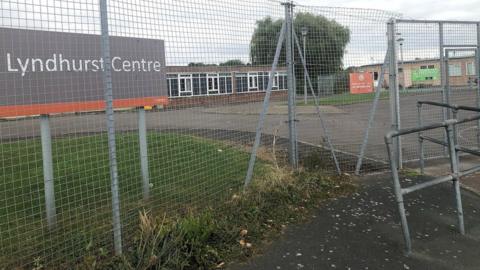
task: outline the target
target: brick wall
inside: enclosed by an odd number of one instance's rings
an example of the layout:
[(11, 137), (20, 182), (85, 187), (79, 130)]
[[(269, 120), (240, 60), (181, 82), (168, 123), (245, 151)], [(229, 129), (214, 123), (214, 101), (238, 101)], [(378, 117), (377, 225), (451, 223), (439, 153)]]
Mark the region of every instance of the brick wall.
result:
[[(181, 97), (173, 98), (169, 98), (169, 103), (166, 107), (174, 108), (185, 107), (208, 106), (217, 105), (234, 104), (254, 102), (260, 102), (264, 100), (265, 92), (252, 92), (248, 93), (238, 93), (222, 95), (203, 96)], [(283, 90), (284, 91), (272, 91), (271, 98), (272, 101), (277, 101), (286, 100), (287, 95), (287, 91)]]

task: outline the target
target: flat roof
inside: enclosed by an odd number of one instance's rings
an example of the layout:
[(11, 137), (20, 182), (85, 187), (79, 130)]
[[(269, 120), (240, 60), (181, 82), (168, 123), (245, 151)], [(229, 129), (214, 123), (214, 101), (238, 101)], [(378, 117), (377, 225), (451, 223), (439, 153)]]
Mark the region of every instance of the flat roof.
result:
[[(266, 72), (271, 70), (271, 65), (254, 66), (250, 65), (234, 66), (229, 66), (207, 65), (204, 66), (166, 66), (166, 73), (199, 73), (218, 72), (222, 73), (223, 72), (227, 73), (232, 72), (238, 72), (242, 73), (247, 72)], [(285, 66), (278, 66), (277, 71), (283, 72), (287, 70)]]
[[(422, 63), (427, 62), (440, 61), (439, 58), (424, 58), (426, 59), (421, 59), (409, 60), (401, 61), (405, 64), (409, 64)], [(380, 66), (384, 64), (382, 63), (373, 63), (375, 64), (370, 64), (358, 66), (352, 66), (349, 68), (354, 68), (369, 67)], [(475, 58), (475, 56), (457, 56), (455, 57), (449, 57), (449, 59), (458, 60), (466, 59)]]

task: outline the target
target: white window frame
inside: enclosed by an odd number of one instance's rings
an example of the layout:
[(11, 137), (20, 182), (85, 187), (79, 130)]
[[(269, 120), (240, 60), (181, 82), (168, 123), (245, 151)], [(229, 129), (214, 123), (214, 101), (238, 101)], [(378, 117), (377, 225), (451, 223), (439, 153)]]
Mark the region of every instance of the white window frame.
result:
[[(219, 94), (224, 95), (230, 94), (233, 93), (233, 81), (231, 73), (225, 72), (217, 74), (219, 78), (218, 83), (218, 88)], [(221, 93), (220, 90), (220, 78), (226, 79), (224, 81), (224, 85), (225, 93)], [(231, 84), (232, 90), (231, 88), (231, 93), (228, 93), (227, 91), (228, 81), (227, 83), (229, 77), (231, 80)]]
[[(235, 90), (237, 94), (241, 94), (248, 93), (249, 89), (248, 90), (249, 79), (248, 72), (236, 72), (234, 78), (235, 76), (235, 84), (236, 82), (237, 86), (242, 79), (242, 78), (246, 78), (247, 80), (247, 91), (244, 91), (238, 92), (238, 89), (235, 89)], [(233, 76), (232, 79), (233, 81)], [(236, 85), (235, 87), (237, 87)], [(241, 90), (243, 90), (242, 88)], [(233, 84), (232, 85), (233, 87)], [(242, 85), (243, 87), (243, 84)]]
[(178, 82), (179, 74), (167, 74), (166, 78), (167, 80), (167, 85), (169, 92), (169, 97), (171, 97), (175, 98), (180, 96), (180, 92), (178, 95), (179, 96), (173, 96), (172, 93), (172, 85), (171, 85), (173, 80), (177, 80), (177, 90), (179, 90), (179, 84), (178, 86), (179, 80)]
[[(457, 63), (449, 63), (448, 66), (448, 71), (449, 77), (458, 77), (463, 76), (463, 74), (461, 64)], [(459, 69), (456, 70), (459, 70), (459, 73), (453, 73), (451, 67), (452, 66), (454, 66)]]
[[(475, 62), (467, 62), (466, 65), (466, 75), (469, 76), (475, 76), (476, 74), (476, 67)], [(469, 65), (473, 66), (472, 67), (472, 71), (474, 72), (470, 73), (469, 72)]]
[(248, 88), (249, 92), (252, 91), (258, 91), (258, 72), (254, 72), (250, 73), (249, 71), (248, 76)]
[[(278, 72), (275, 72), (275, 76), (274, 74), (273, 79), (272, 89), (275, 88), (277, 88), (277, 89), (274, 90), (277, 90), (278, 89), (278, 84), (279, 80), (278, 82), (279, 79), (278, 76)], [(269, 74), (269, 78), (271, 75), (271, 71)]]
[[(182, 93), (188, 93), (191, 95), (193, 95), (193, 89), (192, 74), (179, 74), (178, 79), (178, 90), (180, 98), (182, 95)], [(185, 82), (185, 90), (182, 91), (181, 82), (183, 79)], [(188, 84), (186, 83), (189, 82)], [(186, 86), (188, 85), (189, 87)], [(190, 89), (187, 89), (188, 88)]]
[[(286, 76), (285, 77), (289, 76), (287, 74), (287, 72), (279, 72), (277, 73), (278, 81), (280, 80), (280, 77)], [(288, 88), (288, 81), (283, 84), (287, 87), (282, 89), (280, 88), (277, 89), (279, 90), (287, 90)]]
[[(219, 90), (219, 77), (218, 73), (207, 73), (207, 95), (217, 95), (220, 93)], [(211, 82), (213, 83), (210, 83)]]

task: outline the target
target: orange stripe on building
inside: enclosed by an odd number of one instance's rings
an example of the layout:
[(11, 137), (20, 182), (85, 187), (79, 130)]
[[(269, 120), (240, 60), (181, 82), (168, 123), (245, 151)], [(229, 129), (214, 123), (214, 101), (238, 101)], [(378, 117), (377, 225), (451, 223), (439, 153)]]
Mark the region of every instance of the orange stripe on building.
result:
[[(0, 106), (0, 117), (7, 117), (28, 116), (46, 114), (54, 114), (78, 112), (103, 111), (106, 106), (105, 101), (101, 100), (96, 101), (76, 102), (53, 103), (47, 104), (14, 105), (4, 106)], [(114, 108), (127, 108), (149, 106), (168, 105), (168, 97), (164, 96), (160, 97), (147, 97), (141, 98), (119, 99), (114, 100), (113, 105)]]

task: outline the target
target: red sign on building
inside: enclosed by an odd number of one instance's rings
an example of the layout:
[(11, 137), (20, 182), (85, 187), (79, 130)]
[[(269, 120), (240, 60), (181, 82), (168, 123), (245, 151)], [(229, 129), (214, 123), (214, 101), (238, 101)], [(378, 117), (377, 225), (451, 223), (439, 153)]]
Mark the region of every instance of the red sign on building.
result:
[(355, 94), (360, 94), (369, 93), (373, 92), (373, 77), (372, 73), (368, 72), (360, 72), (356, 73), (351, 73), (349, 74), (350, 78), (350, 93)]

